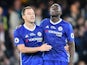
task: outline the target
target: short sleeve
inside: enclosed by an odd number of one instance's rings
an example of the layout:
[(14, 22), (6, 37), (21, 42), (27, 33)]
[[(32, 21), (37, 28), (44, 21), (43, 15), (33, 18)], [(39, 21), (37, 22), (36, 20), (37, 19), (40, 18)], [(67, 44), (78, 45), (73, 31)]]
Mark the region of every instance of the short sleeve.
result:
[(21, 37), (17, 30), (15, 31), (14, 32), (14, 45), (17, 46), (20, 44), (24, 44), (23, 38)]
[(48, 22), (48, 20), (50, 19), (46, 18), (42, 20), (40, 26), (41, 27), (44, 29), (44, 28)]
[(73, 42), (74, 40), (74, 34), (73, 29), (71, 24), (70, 23), (67, 27), (66, 31), (67, 41), (69, 42)]

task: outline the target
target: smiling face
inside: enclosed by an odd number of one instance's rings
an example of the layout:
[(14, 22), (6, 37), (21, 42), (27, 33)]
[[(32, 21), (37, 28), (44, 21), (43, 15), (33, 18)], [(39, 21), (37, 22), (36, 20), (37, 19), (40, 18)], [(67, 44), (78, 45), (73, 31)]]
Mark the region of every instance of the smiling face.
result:
[(61, 8), (60, 5), (56, 4), (53, 4), (50, 8), (50, 15), (56, 17), (54, 16), (58, 16), (62, 14)]
[(31, 8), (29, 9), (25, 9), (25, 10), (22, 16), (24, 20), (31, 23), (35, 22), (35, 13), (33, 9)]

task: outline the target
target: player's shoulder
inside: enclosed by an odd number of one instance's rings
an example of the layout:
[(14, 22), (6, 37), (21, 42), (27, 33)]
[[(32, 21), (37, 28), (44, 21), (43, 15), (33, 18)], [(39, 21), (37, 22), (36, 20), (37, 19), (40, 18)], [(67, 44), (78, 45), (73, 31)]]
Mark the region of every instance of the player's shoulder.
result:
[(42, 30), (42, 27), (36, 25), (36, 27), (38, 30)]
[(66, 30), (67, 29), (72, 28), (72, 26), (70, 22), (63, 20), (62, 23)]
[(46, 19), (43, 19), (41, 23), (46, 23), (50, 21), (50, 19), (48, 18), (44, 18)]
[(41, 21), (47, 21), (51, 19), (48, 18), (46, 18)]
[(62, 19), (62, 23), (67, 26), (71, 26), (71, 23), (67, 21), (63, 20)]
[(37, 29), (42, 28), (40, 26), (36, 25), (36, 28), (39, 28)]
[(23, 27), (23, 25), (21, 25), (17, 27), (16, 28), (14, 31), (14, 32), (18, 32), (22, 31)]

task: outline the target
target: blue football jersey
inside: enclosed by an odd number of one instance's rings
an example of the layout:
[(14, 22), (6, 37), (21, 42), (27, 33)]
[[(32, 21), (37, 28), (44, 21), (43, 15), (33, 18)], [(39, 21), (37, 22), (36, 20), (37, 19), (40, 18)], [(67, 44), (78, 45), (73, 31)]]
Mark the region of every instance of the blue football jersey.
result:
[(55, 60), (64, 61), (68, 62), (68, 56), (66, 51), (64, 47), (66, 45), (67, 41), (69, 42), (73, 42), (74, 40), (73, 28), (72, 28), (71, 24), (61, 19), (56, 23), (54, 23), (49, 19), (47, 18), (43, 20), (40, 26), (44, 29), (44, 41), (50, 45), (52, 46), (52, 50), (49, 51), (44, 53), (43, 59), (46, 60)]
[[(34, 30), (30, 30), (29, 28), (24, 25), (20, 26), (22, 27), (17, 28), (14, 32), (14, 40), (15, 46), (17, 46), (21, 44), (23, 44), (27, 47), (37, 47), (42, 45), (43, 37), (43, 30), (39, 27), (37, 26), (36, 25)], [(42, 52), (39, 52), (35, 53), (22, 53), (20, 54), (21, 58), (20, 56), (21, 60), (21, 65), (34, 65), (36, 64), (34, 63), (39, 64), (41, 60), (42, 63), (41, 59), (42, 57)]]

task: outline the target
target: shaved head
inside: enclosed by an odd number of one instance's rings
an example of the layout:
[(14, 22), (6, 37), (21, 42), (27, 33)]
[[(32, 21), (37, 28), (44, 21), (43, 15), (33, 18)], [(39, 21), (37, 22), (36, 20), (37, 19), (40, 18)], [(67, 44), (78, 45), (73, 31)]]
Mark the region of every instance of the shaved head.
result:
[(62, 7), (58, 4), (56, 3), (51, 6), (52, 7), (54, 6), (58, 7), (58, 11), (62, 11), (61, 8)]
[(55, 3), (56, 4), (53, 4), (50, 8), (50, 15), (54, 17), (60, 16), (62, 14), (62, 10), (60, 5)]

